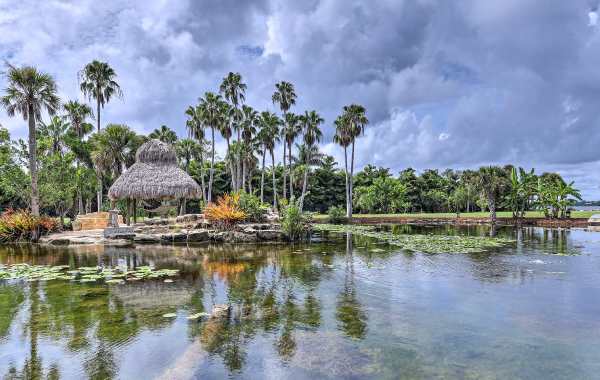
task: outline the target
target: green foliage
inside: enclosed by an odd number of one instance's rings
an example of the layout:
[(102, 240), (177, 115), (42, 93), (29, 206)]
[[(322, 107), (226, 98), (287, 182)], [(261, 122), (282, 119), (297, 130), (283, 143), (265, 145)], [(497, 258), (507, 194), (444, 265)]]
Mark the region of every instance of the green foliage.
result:
[(288, 205), (282, 207), (281, 218), (281, 223), (282, 229), (289, 239), (293, 241), (301, 239), (307, 236), (311, 229), (312, 223), (312, 218), (310, 214), (305, 212), (302, 212), (300, 207), (299, 200), (292, 199)]
[(268, 206), (260, 202), (260, 199), (254, 195), (242, 191), (238, 192), (239, 198), (238, 202), (238, 206), (246, 215), (246, 220), (254, 222), (260, 222), (264, 221), (268, 208)]
[(334, 224), (341, 224), (346, 223), (347, 219), (345, 215), (345, 209), (341, 207), (333, 206), (331, 206), (328, 210), (328, 219), (329, 223)]
[(405, 211), (410, 207), (406, 197), (407, 188), (403, 183), (396, 179), (389, 177), (376, 177), (371, 185), (359, 187), (355, 188), (355, 203), (358, 209), (371, 213), (375, 212), (388, 213), (401, 211)]

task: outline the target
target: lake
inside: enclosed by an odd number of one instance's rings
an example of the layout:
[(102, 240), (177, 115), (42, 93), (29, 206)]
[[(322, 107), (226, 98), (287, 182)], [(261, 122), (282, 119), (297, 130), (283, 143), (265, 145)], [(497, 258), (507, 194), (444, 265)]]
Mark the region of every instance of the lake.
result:
[[(144, 246), (133, 248), (86, 247), (46, 248), (28, 245), (0, 246), (0, 263), (116, 267), (136, 268), (143, 265), (180, 270), (172, 283), (159, 279), (116, 284), (10, 280), (0, 281), (0, 378), (98, 379), (184, 379), (188, 378), (307, 379), (343, 378), (350, 379), (590, 379), (600, 377), (600, 235), (582, 229), (564, 230), (502, 227), (497, 235), (514, 239), (515, 243), (478, 254), (426, 254), (405, 251), (370, 238), (332, 233), (316, 235), (311, 243), (292, 245), (268, 245)], [(400, 226), (387, 227), (397, 234), (459, 234), (488, 236), (486, 226)], [(187, 320), (189, 315), (211, 311), (214, 304), (232, 304), (230, 318)]]

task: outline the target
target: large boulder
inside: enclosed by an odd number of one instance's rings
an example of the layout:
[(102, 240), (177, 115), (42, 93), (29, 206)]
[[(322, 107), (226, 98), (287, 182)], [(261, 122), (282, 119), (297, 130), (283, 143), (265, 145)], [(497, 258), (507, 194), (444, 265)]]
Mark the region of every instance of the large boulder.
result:
[(280, 230), (273, 229), (269, 230), (261, 230), (257, 231), (257, 236), (259, 240), (264, 241), (281, 241), (285, 239), (285, 234)]
[(187, 237), (187, 241), (190, 242), (201, 242), (208, 241), (209, 239), (209, 234), (208, 230), (193, 230), (188, 233)]
[(212, 232), (210, 235), (212, 240), (220, 242), (231, 243), (249, 243), (257, 241), (257, 237), (256, 233), (246, 233), (239, 231), (223, 231), (219, 232)]
[(147, 244), (160, 243), (161, 241), (161, 237), (157, 235), (149, 234), (136, 234), (134, 238), (134, 243)]
[(135, 233), (133, 228), (129, 227), (110, 227), (103, 230), (103, 235), (105, 239), (120, 239), (131, 240), (135, 237)]
[(204, 218), (204, 214), (184, 214), (186, 215), (177, 216), (176, 219), (176, 223), (191, 223)]

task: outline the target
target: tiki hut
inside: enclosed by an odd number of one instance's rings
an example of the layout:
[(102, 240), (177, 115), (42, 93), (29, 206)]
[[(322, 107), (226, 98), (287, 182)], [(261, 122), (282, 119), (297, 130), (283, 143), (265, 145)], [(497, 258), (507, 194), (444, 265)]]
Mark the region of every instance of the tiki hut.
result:
[(121, 175), (109, 189), (108, 196), (110, 200), (126, 199), (128, 204), (128, 216), (130, 212), (130, 201), (133, 201), (133, 209), (134, 220), (137, 200), (193, 199), (200, 198), (202, 193), (200, 186), (183, 170), (177, 166), (177, 158), (174, 149), (168, 144), (153, 138), (142, 145), (136, 153), (136, 162)]

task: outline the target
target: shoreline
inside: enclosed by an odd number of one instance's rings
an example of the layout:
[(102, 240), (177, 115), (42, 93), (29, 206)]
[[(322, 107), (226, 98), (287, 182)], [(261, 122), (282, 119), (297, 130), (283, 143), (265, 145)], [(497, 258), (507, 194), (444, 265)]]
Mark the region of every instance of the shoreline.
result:
[[(474, 217), (422, 217), (398, 216), (359, 216), (352, 218), (351, 224), (406, 224), (429, 225), (442, 225), (446, 224), (459, 225), (487, 225), (491, 224), (491, 219), (487, 217), (478, 218)], [(520, 220), (522, 226), (529, 226), (556, 228), (589, 227), (588, 218), (551, 219), (531, 217), (527, 217)], [(518, 224), (513, 218), (501, 217), (497, 218), (497, 225), (504, 225), (515, 226)], [(317, 220), (317, 223), (326, 223), (327, 219), (322, 220)]]

